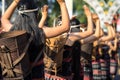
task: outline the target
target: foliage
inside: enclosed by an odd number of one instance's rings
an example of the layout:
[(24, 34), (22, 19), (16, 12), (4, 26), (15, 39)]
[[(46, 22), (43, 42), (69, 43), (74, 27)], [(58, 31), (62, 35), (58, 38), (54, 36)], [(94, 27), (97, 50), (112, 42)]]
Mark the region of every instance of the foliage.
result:
[[(53, 20), (58, 16), (60, 15), (60, 9), (58, 4), (56, 0), (35, 0), (37, 5), (41, 8), (44, 4), (50, 5), (49, 6), (49, 12), (47, 21), (49, 26), (51, 26), (53, 24)], [(83, 5), (86, 4), (83, 0), (73, 0), (73, 15), (76, 15), (78, 19), (79, 19), (81, 23), (86, 23), (86, 16), (84, 14)], [(12, 0), (5, 0), (8, 6), (10, 4)], [(41, 14), (39, 13), (40, 14), (40, 18), (41, 18)], [(105, 0), (106, 2), (109, 0)]]

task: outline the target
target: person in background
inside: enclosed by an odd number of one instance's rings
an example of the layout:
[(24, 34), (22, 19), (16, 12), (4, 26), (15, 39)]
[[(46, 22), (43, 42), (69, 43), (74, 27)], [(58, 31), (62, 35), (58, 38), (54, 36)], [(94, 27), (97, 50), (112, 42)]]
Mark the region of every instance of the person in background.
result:
[[(52, 79), (59, 79), (62, 75), (63, 77), (61, 78), (66, 79), (72, 79), (72, 68), (71, 63), (75, 63), (71, 61), (72, 55), (71, 57), (72, 53), (72, 49), (76, 46), (73, 46), (74, 42), (73, 43), (73, 44), (68, 43), (69, 35), (73, 35), (72, 34), (74, 35), (75, 32), (79, 38), (80, 39), (81, 39), (90, 35), (93, 33), (93, 29), (91, 13), (86, 5), (84, 5), (84, 11), (87, 17), (88, 22), (88, 26), (86, 31), (81, 33), (80, 30), (80, 23), (78, 19), (74, 17), (70, 20), (70, 28), (69, 32), (68, 32), (65, 34), (61, 34), (65, 36), (66, 35), (67, 37), (67, 43), (66, 41), (63, 47), (64, 49), (63, 53), (58, 52), (59, 54), (63, 54), (63, 59), (61, 67), (62, 65), (62, 72), (58, 73), (57, 74), (57, 75), (53, 74), (48, 71), (47, 73), (50, 75), (52, 76), (50, 77), (46, 76), (47, 78), (47, 79), (49, 78), (50, 79), (54, 78)], [(60, 15), (56, 21), (56, 25), (55, 26), (57, 25), (59, 27), (63, 24), (61, 20), (62, 20), (62, 14), (61, 17)], [(79, 79), (78, 74), (76, 74), (80, 72), (75, 72), (76, 70), (79, 71), (76, 69), (80, 69), (78, 68), (77, 67), (74, 71), (74, 73), (75, 73), (74, 78), (76, 77), (76, 80)], [(52, 59), (53, 61), (53, 63), (56, 58), (53, 58), (49, 56), (50, 57), (46, 59)], [(43, 17), (44, 21), (43, 19), (42, 25), (44, 24), (43, 22), (45, 22), (45, 18), (47, 17), (43, 16), (44, 18)], [(66, 60), (69, 58), (70, 58), (67, 63)], [(45, 11), (47, 10), (44, 8), (45, 10), (43, 10), (41, 11)], [(46, 12), (45, 13), (44, 15), (47, 15)], [(58, 43), (57, 45), (62, 45)], [(46, 54), (50, 54), (49, 52)], [(54, 56), (54, 53), (50, 53), (53, 54)], [(58, 74), (60, 76), (57, 76)], [(41, 27), (44, 28), (43, 26)], [(71, 51), (66, 51), (69, 50)], [(76, 47), (78, 47), (77, 45)], [(57, 62), (56, 64), (58, 64)], [(68, 49), (69, 48), (71, 49)], [(79, 52), (78, 53), (79, 55)]]

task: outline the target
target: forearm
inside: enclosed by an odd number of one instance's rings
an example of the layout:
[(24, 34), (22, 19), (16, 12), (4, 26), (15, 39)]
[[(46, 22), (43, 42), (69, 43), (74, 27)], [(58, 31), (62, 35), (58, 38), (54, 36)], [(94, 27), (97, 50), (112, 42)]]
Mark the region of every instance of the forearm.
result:
[(114, 42), (113, 50), (116, 51), (117, 49), (117, 42)]
[(20, 0), (14, 0), (5, 12), (3, 16), (2, 17), (2, 21), (4, 19), (8, 19), (8, 21), (11, 17), (14, 11), (18, 4)]
[(98, 39), (95, 35), (92, 35), (88, 37), (81, 40), (80, 39), (81, 44), (91, 43), (92, 42)]
[(87, 16), (87, 21), (88, 23), (87, 30), (89, 33), (93, 33), (93, 24), (92, 17), (91, 16)]
[(62, 18), (62, 24), (61, 28), (62, 28), (68, 31), (70, 27), (69, 23), (70, 23), (69, 15), (68, 12), (65, 2), (63, 3), (61, 3), (60, 6)]
[(113, 38), (115, 38), (116, 34), (114, 29), (112, 25), (111, 28), (111, 33)]
[(99, 40), (103, 42), (103, 41), (107, 41), (112, 39), (113, 38), (111, 32), (111, 27), (109, 26), (107, 26), (108, 31), (108, 35), (101, 37)]
[(112, 34), (113, 36), (112, 31), (112, 26), (110, 24), (108, 27), (107, 25), (108, 33), (108, 39), (112, 39), (113, 38)]
[(40, 27), (38, 28), (43, 28), (47, 17), (42, 17), (38, 25)]
[(100, 24), (100, 20), (98, 18), (95, 23), (96, 27), (95, 35), (98, 39), (100, 37), (100, 33), (101, 29)]

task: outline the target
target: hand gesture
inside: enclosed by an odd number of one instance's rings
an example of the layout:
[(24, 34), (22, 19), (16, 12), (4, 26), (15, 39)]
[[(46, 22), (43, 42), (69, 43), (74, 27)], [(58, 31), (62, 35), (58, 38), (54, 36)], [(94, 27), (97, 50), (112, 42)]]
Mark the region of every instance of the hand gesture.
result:
[(92, 19), (95, 20), (99, 19), (98, 15), (94, 13), (92, 15)]
[(85, 4), (83, 7), (84, 8), (84, 12), (87, 17), (91, 16), (91, 13), (89, 9)]
[(107, 22), (105, 22), (104, 23), (106, 26), (107, 27), (112, 25)]
[(48, 5), (44, 5), (41, 9), (42, 16), (47, 16), (48, 12)]
[(60, 4), (65, 2), (65, 0), (58, 0), (56, 1)]

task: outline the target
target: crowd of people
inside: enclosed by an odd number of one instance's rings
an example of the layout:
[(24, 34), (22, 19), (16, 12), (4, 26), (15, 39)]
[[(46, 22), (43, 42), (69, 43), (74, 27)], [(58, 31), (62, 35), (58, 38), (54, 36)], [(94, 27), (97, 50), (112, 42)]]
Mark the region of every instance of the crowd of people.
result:
[[(12, 68), (7, 68), (6, 74), (4, 73), (5, 71), (2, 60), (3, 58), (0, 57), (1, 69), (1, 79), (6, 80), (15, 80), (19, 77), (23, 76), (20, 80), (116, 80), (114, 79), (119, 80), (118, 76), (116, 75), (118, 74), (120, 75), (119, 67), (120, 63), (119, 58), (120, 49), (119, 32), (116, 31), (116, 21), (111, 24), (107, 23), (109, 22), (104, 22), (106, 29), (107, 27), (107, 32), (104, 32), (104, 31), (101, 26), (99, 18), (96, 13), (92, 13), (89, 8), (88, 6), (84, 5), (83, 7), (87, 20), (87, 24), (85, 25), (81, 24), (77, 16), (73, 16), (70, 20), (66, 5), (65, 0), (55, 0), (58, 2), (60, 9), (61, 14), (57, 17), (53, 26), (52, 27), (45, 25), (46, 20), (48, 15), (48, 5), (44, 5), (41, 9), (41, 13), (42, 15), (40, 21), (38, 18), (38, 7), (35, 3), (34, 0), (13, 0), (13, 1), (2, 16), (1, 18), (0, 25), (0, 35), (11, 32), (16, 31), (24, 31), (28, 34), (29, 34), (27, 38), (32, 38), (29, 36), (33, 36), (32, 41), (31, 41), (27, 51), (26, 50), (26, 54), (28, 54), (29, 58), (28, 58), (30, 65), (26, 65), (30, 67), (31, 67), (29, 73), (24, 73), (20, 74), (19, 71), (16, 71), (18, 75), (14, 72), (15, 66), (11, 67)], [(18, 13), (14, 22), (15, 23), (11, 23), (10, 19), (16, 9), (17, 8)], [(2, 50), (3, 46), (1, 44), (0, 46), (0, 52), (2, 55)], [(8, 74), (11, 72), (9, 71), (13, 71), (13, 72), (12, 76)], [(118, 17), (114, 19), (117, 21)], [(11, 63), (12, 66), (15, 63)], [(24, 61), (24, 65), (26, 64)]]

